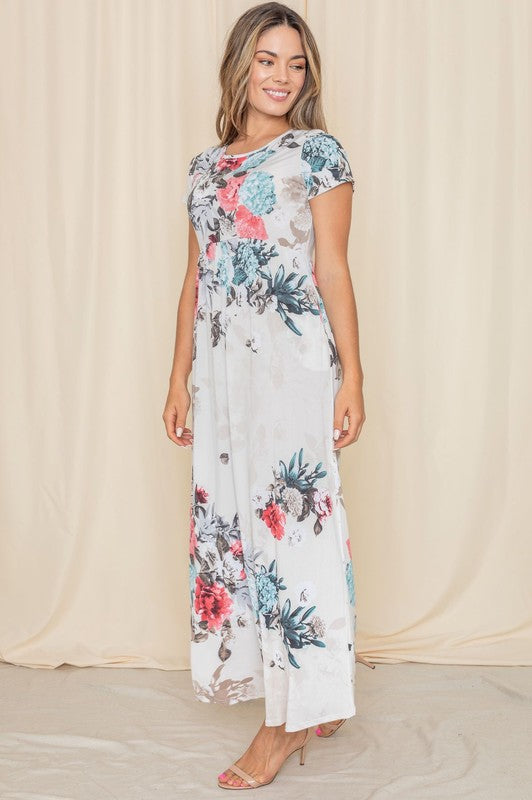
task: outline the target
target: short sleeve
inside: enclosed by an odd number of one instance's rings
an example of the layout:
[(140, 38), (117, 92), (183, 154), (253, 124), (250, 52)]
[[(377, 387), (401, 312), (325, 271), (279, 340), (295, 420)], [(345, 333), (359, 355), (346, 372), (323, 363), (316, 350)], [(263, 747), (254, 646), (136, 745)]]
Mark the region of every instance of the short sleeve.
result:
[(350, 182), (354, 192), (355, 183), (346, 151), (338, 140), (331, 134), (319, 130), (315, 133), (311, 133), (304, 141), (301, 152), (301, 171), (309, 199), (321, 194), (345, 182)]
[(213, 156), (215, 156), (217, 151), (217, 146), (214, 145), (209, 147), (192, 157), (188, 166), (185, 182), (185, 191), (182, 197), (183, 203), (188, 204), (191, 193), (195, 186), (211, 165)]
[(193, 156), (188, 165), (185, 181), (185, 191), (182, 197), (182, 201), (184, 204), (188, 204), (189, 195), (199, 175), (197, 167), (200, 154)]

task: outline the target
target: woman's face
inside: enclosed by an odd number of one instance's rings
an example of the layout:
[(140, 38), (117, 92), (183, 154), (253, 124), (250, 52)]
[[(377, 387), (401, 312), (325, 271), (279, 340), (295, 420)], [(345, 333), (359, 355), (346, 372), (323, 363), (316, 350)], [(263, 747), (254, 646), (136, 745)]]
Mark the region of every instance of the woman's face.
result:
[(258, 40), (248, 82), (248, 101), (252, 117), (260, 117), (264, 123), (268, 117), (283, 118), (294, 103), (305, 81), (306, 69), (306, 62), (299, 32), (285, 24), (267, 30)]

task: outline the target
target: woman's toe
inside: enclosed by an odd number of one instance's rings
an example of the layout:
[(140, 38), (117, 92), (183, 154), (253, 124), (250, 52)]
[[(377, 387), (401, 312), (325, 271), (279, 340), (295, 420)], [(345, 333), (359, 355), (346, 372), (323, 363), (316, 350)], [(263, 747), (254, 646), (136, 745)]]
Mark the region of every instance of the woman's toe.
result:
[(231, 770), (228, 781), (230, 784), (231, 785), (238, 785), (238, 780), (236, 774), (232, 771)]
[(230, 784), (228, 785), (243, 786), (247, 786), (248, 782), (244, 780), (233, 771), (229, 769), (222, 773), (218, 777), (220, 782)]

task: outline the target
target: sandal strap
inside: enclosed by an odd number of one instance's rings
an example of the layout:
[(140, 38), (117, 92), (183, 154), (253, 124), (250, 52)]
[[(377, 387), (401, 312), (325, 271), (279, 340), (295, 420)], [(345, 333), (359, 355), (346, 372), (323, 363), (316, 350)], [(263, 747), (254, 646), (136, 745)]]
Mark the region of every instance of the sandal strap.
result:
[[(242, 778), (252, 787), (257, 787), (265, 785), (264, 782), (257, 781), (254, 777), (247, 773), (234, 762), (230, 767), (230, 769)], [(311, 727), (308, 727), (306, 733), (304, 742), (292, 751), (289, 755), (298, 750), (301, 750), (308, 742), (313, 735), (313, 731)]]
[(261, 785), (255, 778), (247, 773), (236, 764), (232, 764), (230, 768), (233, 771), (238, 775), (245, 780), (252, 786), (257, 787)]

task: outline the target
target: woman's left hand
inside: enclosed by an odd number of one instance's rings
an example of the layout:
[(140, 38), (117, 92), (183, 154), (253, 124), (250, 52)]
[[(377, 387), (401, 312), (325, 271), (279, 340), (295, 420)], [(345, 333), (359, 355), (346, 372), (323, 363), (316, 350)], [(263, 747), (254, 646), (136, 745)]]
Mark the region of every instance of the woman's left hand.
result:
[[(334, 406), (334, 429), (339, 432), (339, 437), (334, 443), (334, 450), (347, 446), (358, 439), (363, 425), (366, 418), (364, 407), (364, 401), (362, 391), (362, 385), (359, 383), (352, 383), (344, 381), (336, 394)], [(343, 426), (345, 417), (348, 417), (348, 429), (344, 431)]]

